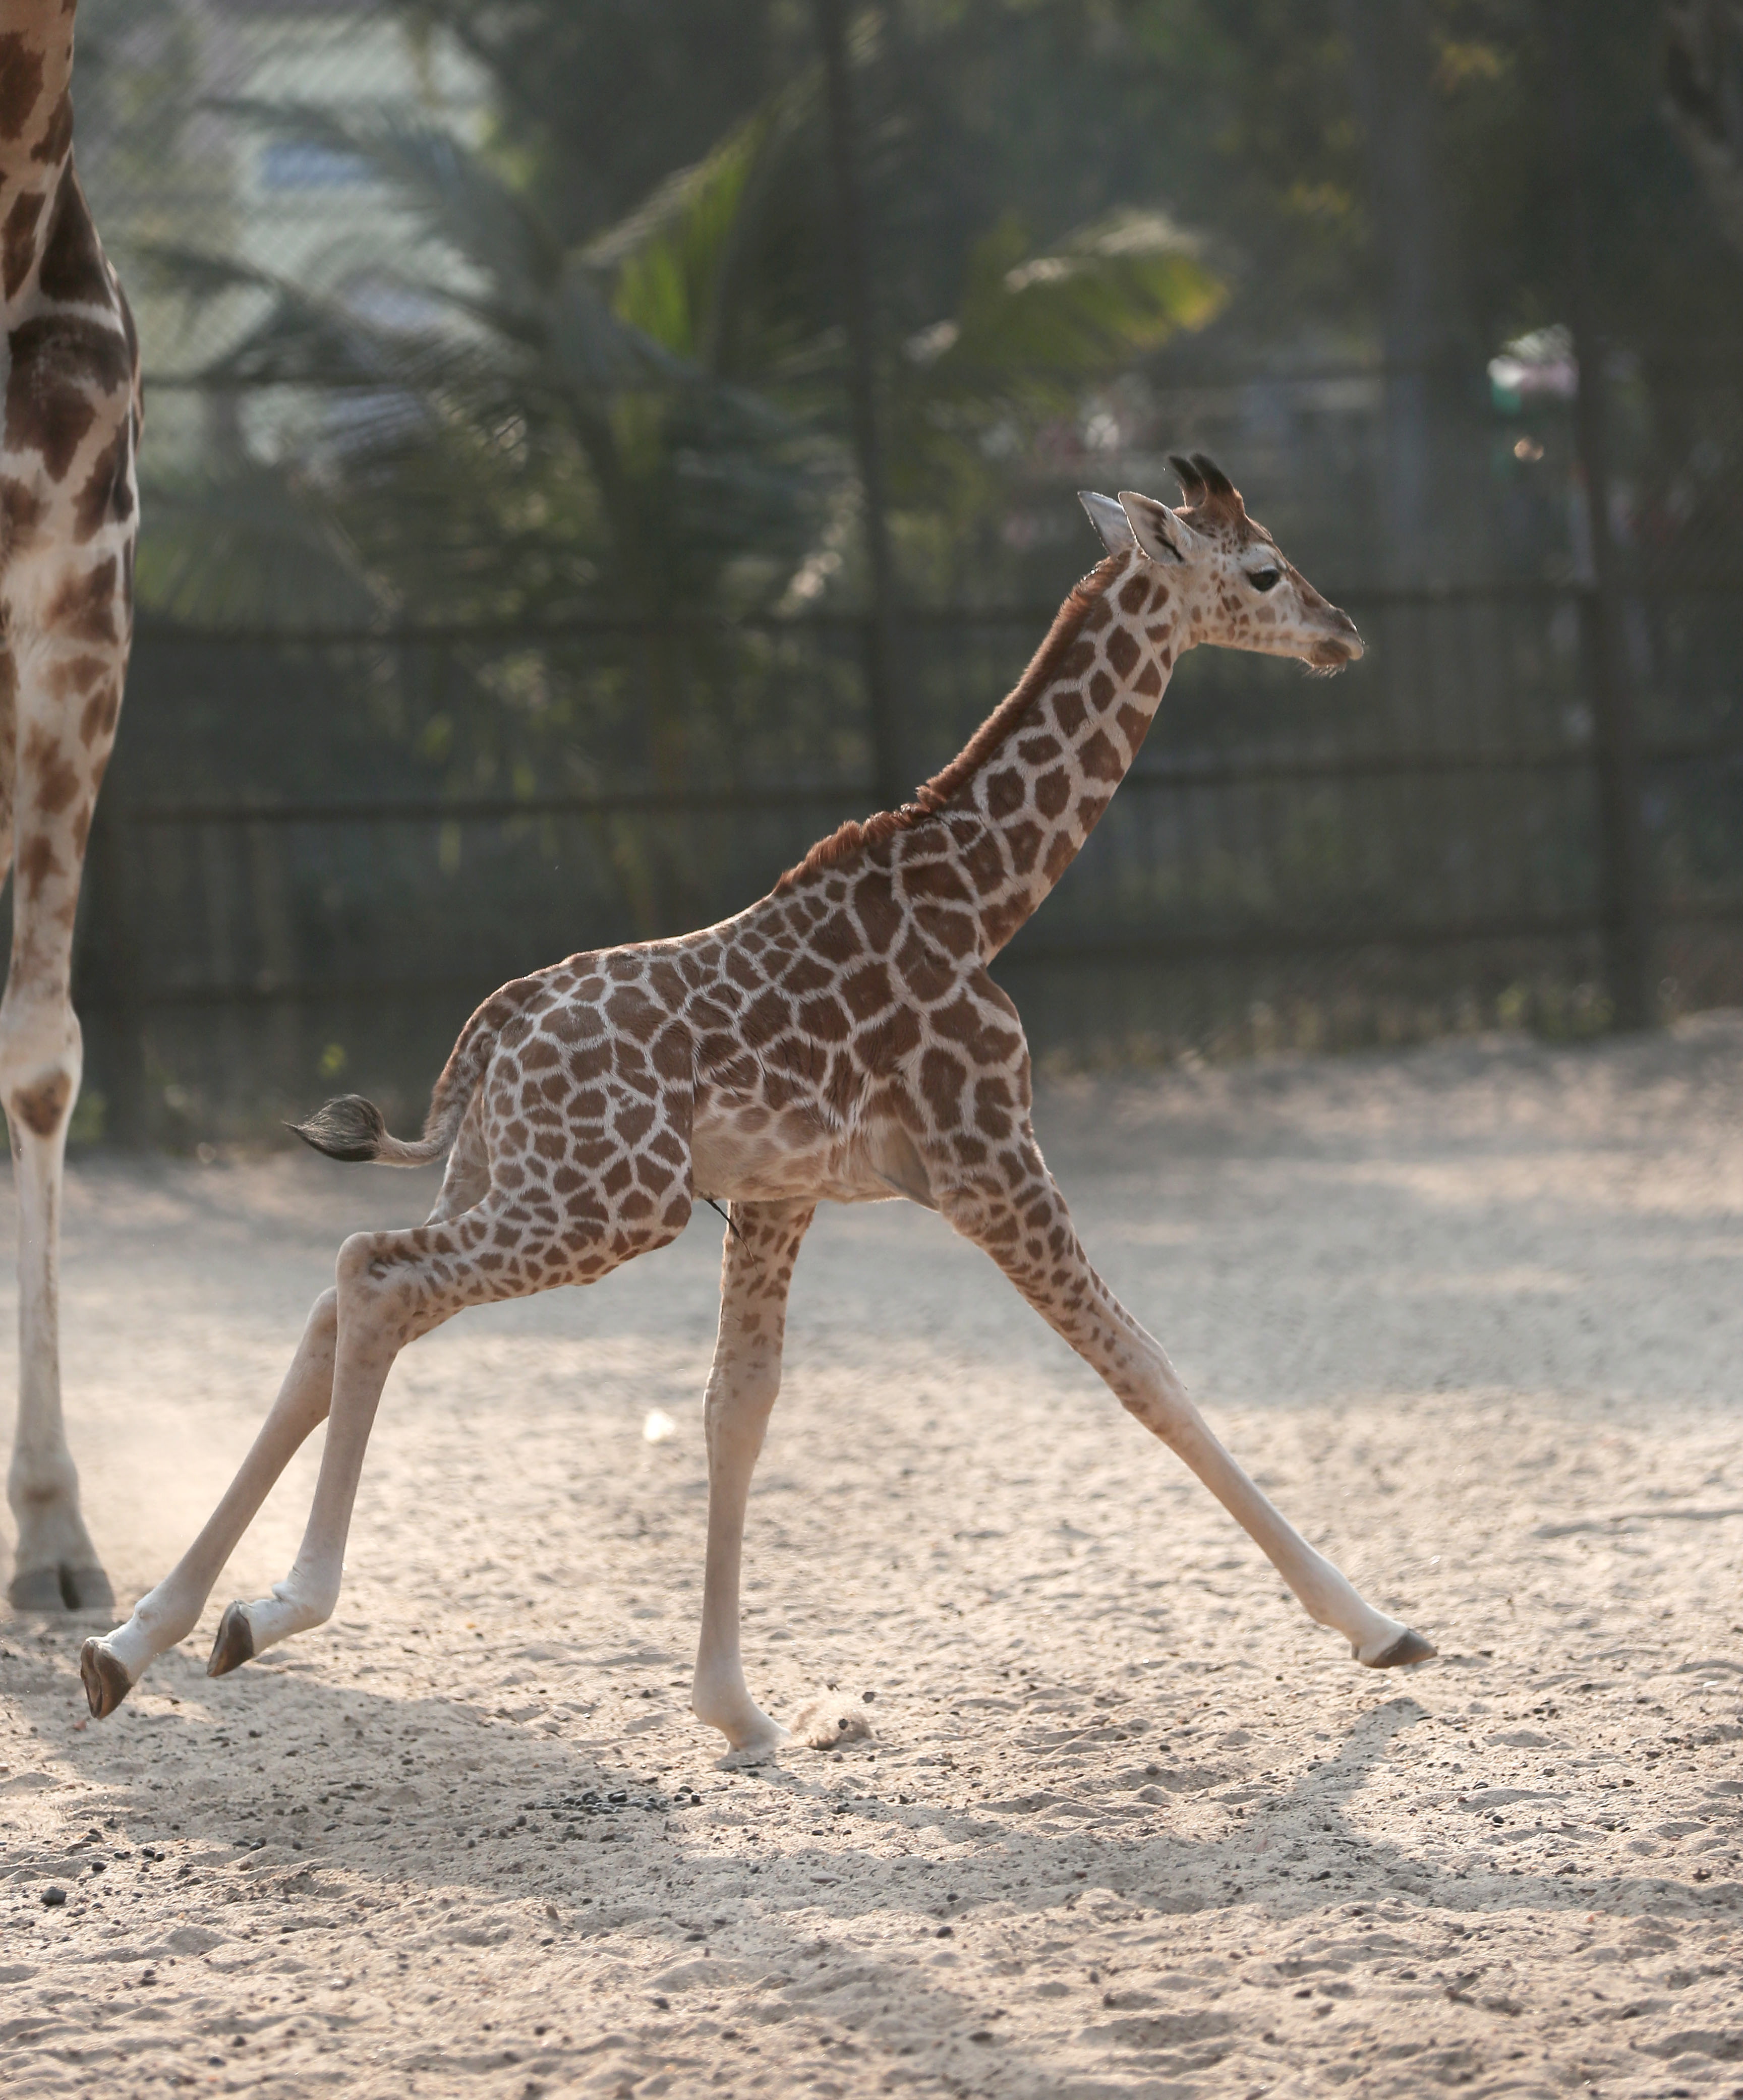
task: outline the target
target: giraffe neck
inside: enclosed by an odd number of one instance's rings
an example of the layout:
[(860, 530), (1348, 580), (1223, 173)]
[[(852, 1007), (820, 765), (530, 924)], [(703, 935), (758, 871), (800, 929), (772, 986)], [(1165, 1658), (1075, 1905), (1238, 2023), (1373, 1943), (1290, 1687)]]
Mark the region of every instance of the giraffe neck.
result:
[(49, 190), (71, 149), (73, 128), (70, 86), (73, 61), (74, 9), (69, 0), (7, 0), (0, 37), (0, 243), (4, 246), (7, 274), (11, 276), (12, 253), (21, 238), (27, 245), (33, 227), (15, 223), (29, 214), (29, 206), (20, 201)]
[(1105, 560), (1073, 593), (1024, 678), (951, 766), (921, 792), (925, 804), (942, 814), (972, 814), (984, 828), (983, 841), (972, 849), (983, 955), (995, 954), (1044, 900), (1080, 849), (1138, 752), (1190, 629), (1181, 587), (1134, 550)]

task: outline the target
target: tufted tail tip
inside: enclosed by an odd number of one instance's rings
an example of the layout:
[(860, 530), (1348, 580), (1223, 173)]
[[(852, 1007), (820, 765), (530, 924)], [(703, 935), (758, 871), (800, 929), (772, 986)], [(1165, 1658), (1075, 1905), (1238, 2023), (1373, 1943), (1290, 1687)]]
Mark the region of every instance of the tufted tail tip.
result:
[(367, 1162), (378, 1158), (387, 1132), (380, 1111), (373, 1103), (358, 1095), (347, 1095), (331, 1100), (302, 1123), (287, 1123), (286, 1127), (312, 1148), (344, 1162)]

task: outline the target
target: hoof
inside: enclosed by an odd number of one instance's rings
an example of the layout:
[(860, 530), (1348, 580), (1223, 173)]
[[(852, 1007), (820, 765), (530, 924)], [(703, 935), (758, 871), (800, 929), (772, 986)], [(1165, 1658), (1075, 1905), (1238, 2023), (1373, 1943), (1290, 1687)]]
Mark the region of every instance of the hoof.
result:
[(1405, 1666), (1434, 1657), (1438, 1651), (1432, 1643), (1413, 1630), (1406, 1630), (1379, 1655), (1365, 1665), (1377, 1670)]
[(9, 1586), (9, 1600), (14, 1609), (31, 1612), (101, 1612), (113, 1617), (114, 1608), (113, 1589), (103, 1568), (92, 1563), (77, 1566), (62, 1564), (24, 1569), (15, 1573)]
[(63, 1567), (60, 1572), (62, 1599), (67, 1610), (75, 1612), (100, 1612), (113, 1617), (115, 1608), (113, 1588), (104, 1569), (93, 1563), (72, 1568)]
[(122, 1703), (131, 1687), (131, 1681), (119, 1661), (95, 1638), (83, 1643), (80, 1660), (81, 1674), (91, 1716), (99, 1719), (108, 1718)]
[(227, 1606), (221, 1621), (206, 1668), (207, 1676), (218, 1678), (236, 1670), (255, 1654), (254, 1638), (245, 1605), (235, 1600)]

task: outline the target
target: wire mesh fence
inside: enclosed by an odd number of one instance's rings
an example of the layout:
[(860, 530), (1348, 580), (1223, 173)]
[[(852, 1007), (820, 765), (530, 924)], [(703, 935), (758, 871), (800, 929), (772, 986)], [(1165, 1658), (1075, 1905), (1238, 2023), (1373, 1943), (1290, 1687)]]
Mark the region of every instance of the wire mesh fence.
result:
[[(232, 637), (143, 629), (133, 670), (129, 739), (103, 801), (80, 948), (79, 1000), (92, 1041), (92, 1081), (119, 1130), (235, 1127), (344, 1074), (409, 1106), (470, 1006), (501, 981), (570, 952), (704, 924), (752, 901), (825, 829), (873, 805), (860, 624), (845, 619), (710, 638), (714, 680), (690, 694), (684, 727), (657, 762), (640, 732), (619, 740), (616, 762), (483, 796), (434, 787), (404, 726), (439, 718), (446, 681), (533, 658), (553, 685), (602, 692), (596, 719), (634, 682), (635, 631)], [(1577, 587), (1348, 594), (1373, 649), (1367, 662), (1332, 684), (1256, 659), (1188, 658), (1138, 763), (1069, 879), (998, 966), (1027, 1011), (1039, 1049), (1085, 1054), (1346, 1045), (1521, 1020), (1573, 1032), (1604, 1025), (1602, 839)], [(1735, 927), (1743, 921), (1743, 726), (1701, 685), (1702, 664), (1732, 660), (1737, 601), (1706, 593), (1643, 607), (1663, 653), (1642, 750), (1661, 973), (1670, 1004), (1737, 995)], [(902, 640), (923, 712), (916, 775), (942, 759), (1009, 685), (1045, 618), (1039, 609), (911, 623)]]
[[(1499, 1021), (1579, 1032), (1611, 1017), (1623, 921), (1650, 924), (1652, 995), (1666, 1008), (1743, 996), (1743, 386), (1725, 342), (1595, 341), (1584, 359), (1553, 329), (1490, 355), (1437, 350), (1430, 364), (1324, 357), (1291, 340), (1235, 364), (1189, 334), (1084, 398), (1006, 459), (991, 426), (979, 557), (933, 587), (910, 546), (897, 604), (869, 607), (836, 553), (771, 611), (714, 595), (615, 605), (610, 588), (501, 593), (505, 613), (373, 589), (278, 501), (283, 488), (341, 487), (386, 430), (430, 413), (404, 382), (261, 359), (260, 329), (286, 293), (367, 341), (474, 347), (452, 319), (484, 280), (350, 138), (350, 122), (481, 151), (496, 120), (492, 81), (461, 36), (368, 0), (82, 0), (81, 170), (139, 314), (148, 374), (143, 602), (121, 740), (98, 817), (76, 962), (89, 1074), (82, 1128), (180, 1141), (254, 1128), (343, 1079), (410, 1117), (470, 1006), (505, 978), (576, 950), (683, 930), (751, 902), (825, 829), (877, 802), (941, 765), (1010, 686), (1092, 548), (1072, 501), (1076, 487), (1165, 488), (1166, 451), (1201, 445), (1222, 458), (1291, 556), (1360, 622), (1370, 655), (1335, 682), (1225, 652), (1188, 656), (1136, 768), (1062, 889), (998, 964), (1043, 1053), (1074, 1057), (1388, 1042)], [(1595, 473), (1580, 386), (1607, 404), (1613, 459)], [(1399, 506), (1400, 462), (1427, 461), (1436, 501)], [(1640, 823), (1639, 850), (1617, 836), (1617, 795)], [(930, 329), (894, 354), (898, 366), (946, 339)]]

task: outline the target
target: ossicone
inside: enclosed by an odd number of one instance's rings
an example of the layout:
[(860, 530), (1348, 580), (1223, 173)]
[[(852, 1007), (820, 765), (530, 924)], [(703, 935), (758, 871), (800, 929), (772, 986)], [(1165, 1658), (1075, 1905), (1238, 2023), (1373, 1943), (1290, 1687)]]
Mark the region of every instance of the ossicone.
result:
[(1180, 482), (1189, 508), (1228, 509), (1245, 514), (1242, 495), (1207, 453), (1196, 452), (1189, 457), (1177, 454), (1168, 455), (1168, 465)]

